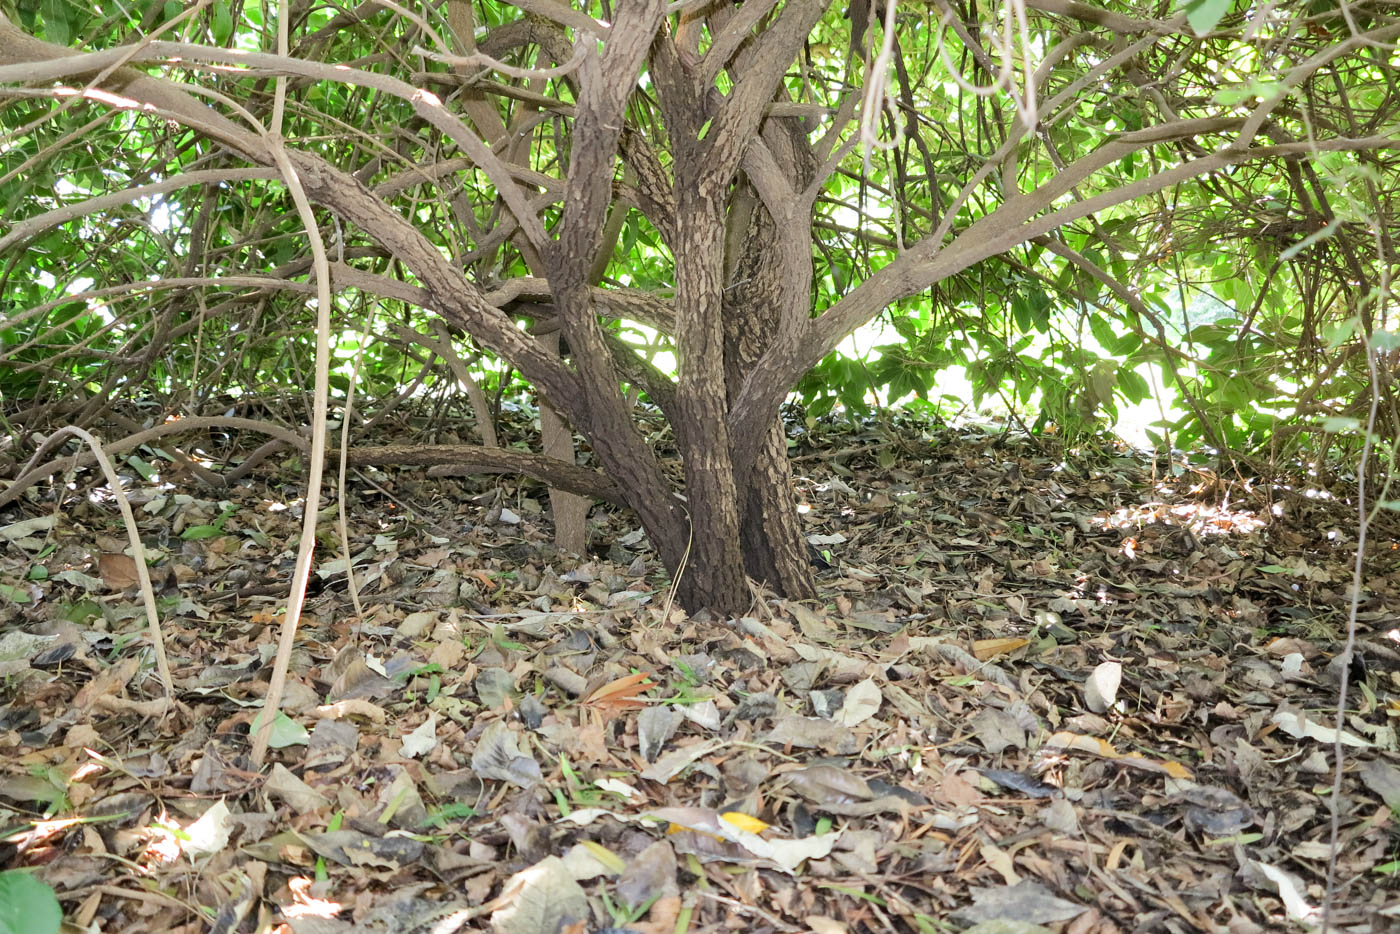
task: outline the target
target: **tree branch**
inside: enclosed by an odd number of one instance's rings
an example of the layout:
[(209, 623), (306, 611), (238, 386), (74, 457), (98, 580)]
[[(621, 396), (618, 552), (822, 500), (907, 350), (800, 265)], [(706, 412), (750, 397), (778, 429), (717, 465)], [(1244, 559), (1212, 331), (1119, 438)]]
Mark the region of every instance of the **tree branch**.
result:
[[(76, 55), (23, 34), (6, 22), (0, 29), (0, 62), (23, 62), (0, 68), (0, 82), (52, 80), (73, 75), (93, 74), (117, 61), (164, 63), (176, 58), (183, 67), (235, 66), (253, 74), (294, 74), (321, 80), (367, 87), (387, 93), (408, 102), (417, 114), (454, 141), (484, 171), (507, 202), (523, 232), (538, 249), (548, 238), (540, 221), (510, 181), (511, 174), (485, 144), (434, 95), (392, 77), (342, 66), (322, 64), (268, 53), (239, 51), (184, 43), (150, 41), (134, 52), (127, 46)], [(179, 116), (198, 122), (214, 116), (227, 125), (225, 141), (251, 148), (240, 149), (256, 161), (267, 165), (272, 161), (261, 141), (192, 99), (174, 83), (141, 75), (131, 69), (118, 69), (139, 76), (136, 86), (150, 82), (174, 90), (190, 102), (180, 109), (170, 108)], [(34, 44), (59, 53), (45, 56), (43, 61), (15, 57), (15, 52), (37, 51)], [(30, 39), (22, 48), (10, 46), (8, 32)]]
[(534, 453), (505, 448), (493, 448), (471, 445), (423, 445), (395, 444), (350, 448), (347, 453), (347, 464), (354, 466), (449, 466), (471, 472), (509, 472), (531, 477), (556, 488), (596, 498), (618, 506), (627, 506), (628, 502), (617, 484), (602, 473), (561, 460)]
[[(310, 443), (302, 434), (270, 422), (238, 417), (192, 417), (164, 423), (110, 443), (104, 444), (103, 449), (110, 455), (116, 455), (170, 435), (219, 428), (231, 428), (253, 431), (268, 435), (291, 446), (303, 454), (309, 451)], [(98, 461), (91, 452), (86, 451), (77, 455), (53, 459), (38, 466), (27, 466), (22, 475), (0, 492), (0, 509), (14, 501), (29, 487), (61, 470), (90, 466)], [(44, 453), (45, 446), (41, 445), (31, 460), (30, 464)]]
[(238, 169), (227, 168), (223, 169), (197, 171), (176, 175), (159, 182), (98, 195), (27, 218), (13, 225), (8, 233), (0, 238), (0, 252), (25, 241), (48, 229), (90, 214), (124, 205), (139, 199), (187, 187), (230, 182), (280, 179), (280, 172), (274, 168), (252, 168)]
[[(558, 409), (579, 424), (585, 424), (589, 412), (576, 376), (485, 299), (418, 229), (370, 192), (362, 182), (308, 153), (288, 152), (307, 194), (360, 227), (393, 253), (424, 282), (431, 298), (427, 305), (507, 359), (552, 399)], [(465, 146), (474, 145), (496, 168), (495, 179), (510, 179), (498, 160), (458, 120), (410, 86), (390, 78), (256, 53), (241, 53), (175, 43), (155, 42), (131, 58), (163, 60), (173, 55), (236, 62), (251, 60), (340, 81), (352, 74), (369, 86), (410, 98), (421, 114)], [(159, 103), (161, 109), (260, 162), (272, 163), (272, 154), (261, 139), (194, 100), (181, 86), (120, 68), (112, 78), (130, 97), (130, 104)], [(131, 51), (125, 48), (78, 55), (24, 35), (0, 17), (0, 62), (26, 61), (34, 71), (44, 71), (48, 77), (93, 73)], [(0, 76), (12, 81), (16, 65), (0, 70)], [(544, 235), (537, 216), (526, 217)]]
[[(757, 448), (756, 435), (791, 386), (848, 335), (891, 304), (1020, 243), (1045, 234), (1072, 221), (1238, 163), (1259, 159), (1294, 157), (1322, 151), (1400, 148), (1400, 137), (1374, 136), (1361, 139), (1320, 140), (1239, 150), (1227, 148), (1030, 220), (1021, 217), (1025, 203), (1042, 203), (1040, 196), (1017, 199), (1014, 213), (1006, 204), (970, 226), (945, 248), (926, 239), (883, 268), (807, 325), (798, 341), (800, 352), (794, 360), (768, 354), (755, 366), (731, 410), (736, 462), (750, 463)], [(1102, 163), (1104, 152), (1131, 138), (1142, 148), (1176, 137), (1161, 126), (1125, 135), (1082, 161), (1110, 164), (1128, 150), (1120, 149), (1114, 158)], [(1061, 190), (1063, 176), (1078, 177), (1075, 164), (1050, 187)], [(1194, 123), (1209, 127), (1211, 121), (1179, 121), (1176, 125)]]
[(1025, 5), (1029, 8), (1089, 23), (1122, 34), (1138, 34), (1146, 32), (1175, 32), (1165, 21), (1140, 19), (1120, 14), (1076, 0), (1025, 0)]
[[(747, 66), (737, 77), (735, 86), (716, 115), (692, 165), (683, 167), (694, 175), (686, 182), (716, 188), (727, 184), (737, 170), (744, 153), (764, 119), (766, 105), (772, 100), (778, 84), (830, 4), (831, 0), (788, 0), (775, 22), (760, 37), (752, 55), (747, 57)], [(677, 147), (679, 153), (687, 148)]]

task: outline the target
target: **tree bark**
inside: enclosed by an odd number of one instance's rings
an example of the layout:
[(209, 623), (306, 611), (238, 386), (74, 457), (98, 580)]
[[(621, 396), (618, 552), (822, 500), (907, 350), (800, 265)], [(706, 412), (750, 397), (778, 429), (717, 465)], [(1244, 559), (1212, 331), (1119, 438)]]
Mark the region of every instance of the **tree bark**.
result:
[(784, 597), (798, 600), (816, 598), (817, 590), (807, 550), (805, 536), (797, 510), (784, 427), (778, 418), (770, 427), (751, 474), (752, 482), (745, 497), (740, 537), (747, 572), (750, 576), (767, 584)]
[(677, 337), (679, 384), (675, 430), (684, 465), (691, 532), (690, 559), (677, 591), (686, 606), (707, 606), (721, 613), (745, 612), (751, 600), (739, 540), (739, 505), (732, 467), (727, 419), (727, 390), (722, 309), (725, 229), (718, 197), (689, 185), (686, 174), (677, 173), (679, 215), (676, 278)]
[[(750, 369), (770, 347), (784, 308), (794, 300), (793, 291), (801, 289), (804, 302), (808, 278), (786, 264), (777, 242), (780, 232), (772, 215), (747, 183), (737, 186), (731, 198), (726, 250), (725, 337), (726, 379), (732, 404)], [(736, 477), (736, 486), (743, 491), (740, 537), (746, 572), (789, 599), (809, 599), (816, 596), (816, 586), (794, 493), (785, 431), (780, 418), (769, 423), (750, 472), (743, 479)], [(796, 126), (771, 120), (764, 134), (796, 185), (806, 184), (816, 167)]]
[[(549, 495), (555, 530), (554, 543), (561, 551), (581, 555), (587, 551), (587, 515), (592, 505), (589, 499), (557, 487), (551, 487)], [(576, 456), (572, 430), (569, 425), (545, 400), (541, 400), (539, 411), (543, 453), (547, 457), (574, 464)], [(557, 352), (559, 348), (559, 334), (555, 332), (540, 338), (546, 346)]]

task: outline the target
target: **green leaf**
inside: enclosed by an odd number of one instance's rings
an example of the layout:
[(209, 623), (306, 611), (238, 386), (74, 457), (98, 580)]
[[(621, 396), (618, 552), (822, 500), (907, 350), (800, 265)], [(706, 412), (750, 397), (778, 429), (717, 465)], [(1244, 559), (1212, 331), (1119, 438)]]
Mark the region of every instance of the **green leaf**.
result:
[(13, 870), (0, 873), (0, 934), (56, 934), (62, 922), (62, 912), (53, 890), (26, 872)]
[(1118, 389), (1127, 400), (1135, 404), (1143, 401), (1149, 396), (1151, 391), (1148, 382), (1139, 374), (1131, 369), (1123, 368), (1118, 375)]
[(1188, 0), (1184, 6), (1188, 22), (1197, 36), (1202, 36), (1210, 32), (1230, 9), (1231, 0)]
[(1354, 431), (1360, 428), (1361, 423), (1356, 417), (1332, 416), (1322, 419), (1320, 424), (1324, 431), (1336, 433)]
[(1089, 316), (1088, 322), (1090, 330), (1097, 342), (1107, 351), (1111, 353), (1117, 342), (1118, 336), (1106, 316), (1097, 314)]
[(102, 616), (101, 605), (95, 601), (87, 599), (82, 599), (70, 605), (61, 606), (60, 618), (76, 624), (83, 624)]
[(1371, 334), (1371, 341), (1374, 347), (1378, 350), (1387, 352), (1400, 348), (1400, 334), (1393, 330), (1377, 329)]
[(28, 604), (33, 600), (25, 589), (15, 587), (11, 585), (0, 583), (0, 595), (17, 604)]
[(132, 455), (126, 459), (127, 464), (133, 469), (147, 482), (152, 482), (158, 473), (157, 469), (144, 459), (136, 455)]
[(221, 0), (213, 6), (211, 32), (215, 44), (223, 46), (233, 33), (233, 20), (227, 0)]
[[(309, 741), (309, 733), (305, 727), (280, 711), (273, 722), (269, 742), (270, 748), (282, 748), (294, 745), (306, 745)], [(263, 712), (260, 712), (255, 718), (250, 731), (255, 735), (260, 728)]]
[(67, 47), (71, 39), (73, 22), (70, 16), (70, 11), (66, 0), (45, 0), (39, 7), (44, 17), (45, 35), (50, 42)]
[(210, 524), (187, 527), (179, 536), (184, 540), (199, 540), (214, 537), (224, 532), (224, 527), (227, 519), (233, 515), (237, 507), (230, 503), (225, 505), (219, 516)]

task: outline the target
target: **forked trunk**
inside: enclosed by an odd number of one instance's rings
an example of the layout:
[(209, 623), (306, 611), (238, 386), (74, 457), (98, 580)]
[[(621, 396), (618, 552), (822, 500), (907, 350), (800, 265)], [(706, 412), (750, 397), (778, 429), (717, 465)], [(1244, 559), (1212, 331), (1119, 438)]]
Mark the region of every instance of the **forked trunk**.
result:
[[(679, 604), (691, 613), (703, 609), (733, 616), (751, 612), (754, 598), (749, 585), (749, 578), (764, 584), (779, 595), (791, 599), (809, 599), (816, 596), (816, 587), (794, 496), (783, 425), (775, 419), (753, 472), (737, 498), (740, 515), (736, 534), (723, 531), (736, 528), (725, 515), (725, 487), (732, 490), (732, 484), (715, 483), (689, 484), (687, 488), (688, 511), (692, 517), (689, 542), (677, 589)], [(678, 572), (675, 561), (665, 561), (673, 576)], [(706, 470), (709, 480), (717, 479), (714, 471)]]

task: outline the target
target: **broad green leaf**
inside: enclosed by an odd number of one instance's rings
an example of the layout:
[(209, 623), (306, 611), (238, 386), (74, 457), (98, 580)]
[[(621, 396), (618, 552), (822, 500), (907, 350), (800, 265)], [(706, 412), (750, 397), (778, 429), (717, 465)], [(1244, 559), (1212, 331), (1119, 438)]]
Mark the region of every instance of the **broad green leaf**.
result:
[(1331, 416), (1322, 419), (1320, 424), (1324, 431), (1336, 433), (1355, 431), (1362, 427), (1359, 419), (1353, 417), (1339, 416)]
[(147, 482), (151, 482), (158, 476), (158, 470), (148, 462), (139, 456), (133, 455), (126, 458), (126, 463), (140, 475), (142, 479)]
[(11, 585), (0, 583), (0, 597), (4, 597), (14, 603), (23, 605), (31, 603), (32, 599), (26, 590)]
[(1376, 329), (1371, 336), (1371, 343), (1377, 350), (1385, 352), (1392, 351), (1400, 347), (1400, 332), (1388, 329)]
[(69, 6), (67, 0), (42, 0), (39, 8), (43, 15), (45, 26), (45, 34), (49, 41), (62, 46), (69, 46), (72, 36), (72, 11)]
[(12, 870), (0, 873), (0, 934), (56, 934), (62, 923), (62, 913), (54, 891), (28, 872)]
[(62, 608), (59, 617), (73, 623), (82, 624), (102, 616), (102, 611), (101, 605), (95, 601), (84, 599)]
[(1204, 35), (1211, 31), (1231, 8), (1231, 0), (1187, 0), (1186, 7), (1186, 21), (1191, 23), (1191, 30), (1198, 35)]
[(228, 0), (220, 0), (214, 6), (212, 12), (211, 33), (216, 45), (224, 45), (232, 35), (233, 29), (233, 21)]
[[(269, 746), (273, 748), (282, 748), (294, 745), (305, 745), (309, 740), (309, 733), (306, 728), (283, 712), (279, 711), (272, 724), (271, 735)], [(264, 712), (260, 712), (255, 718), (251, 727), (251, 732), (255, 735), (260, 728)]]

